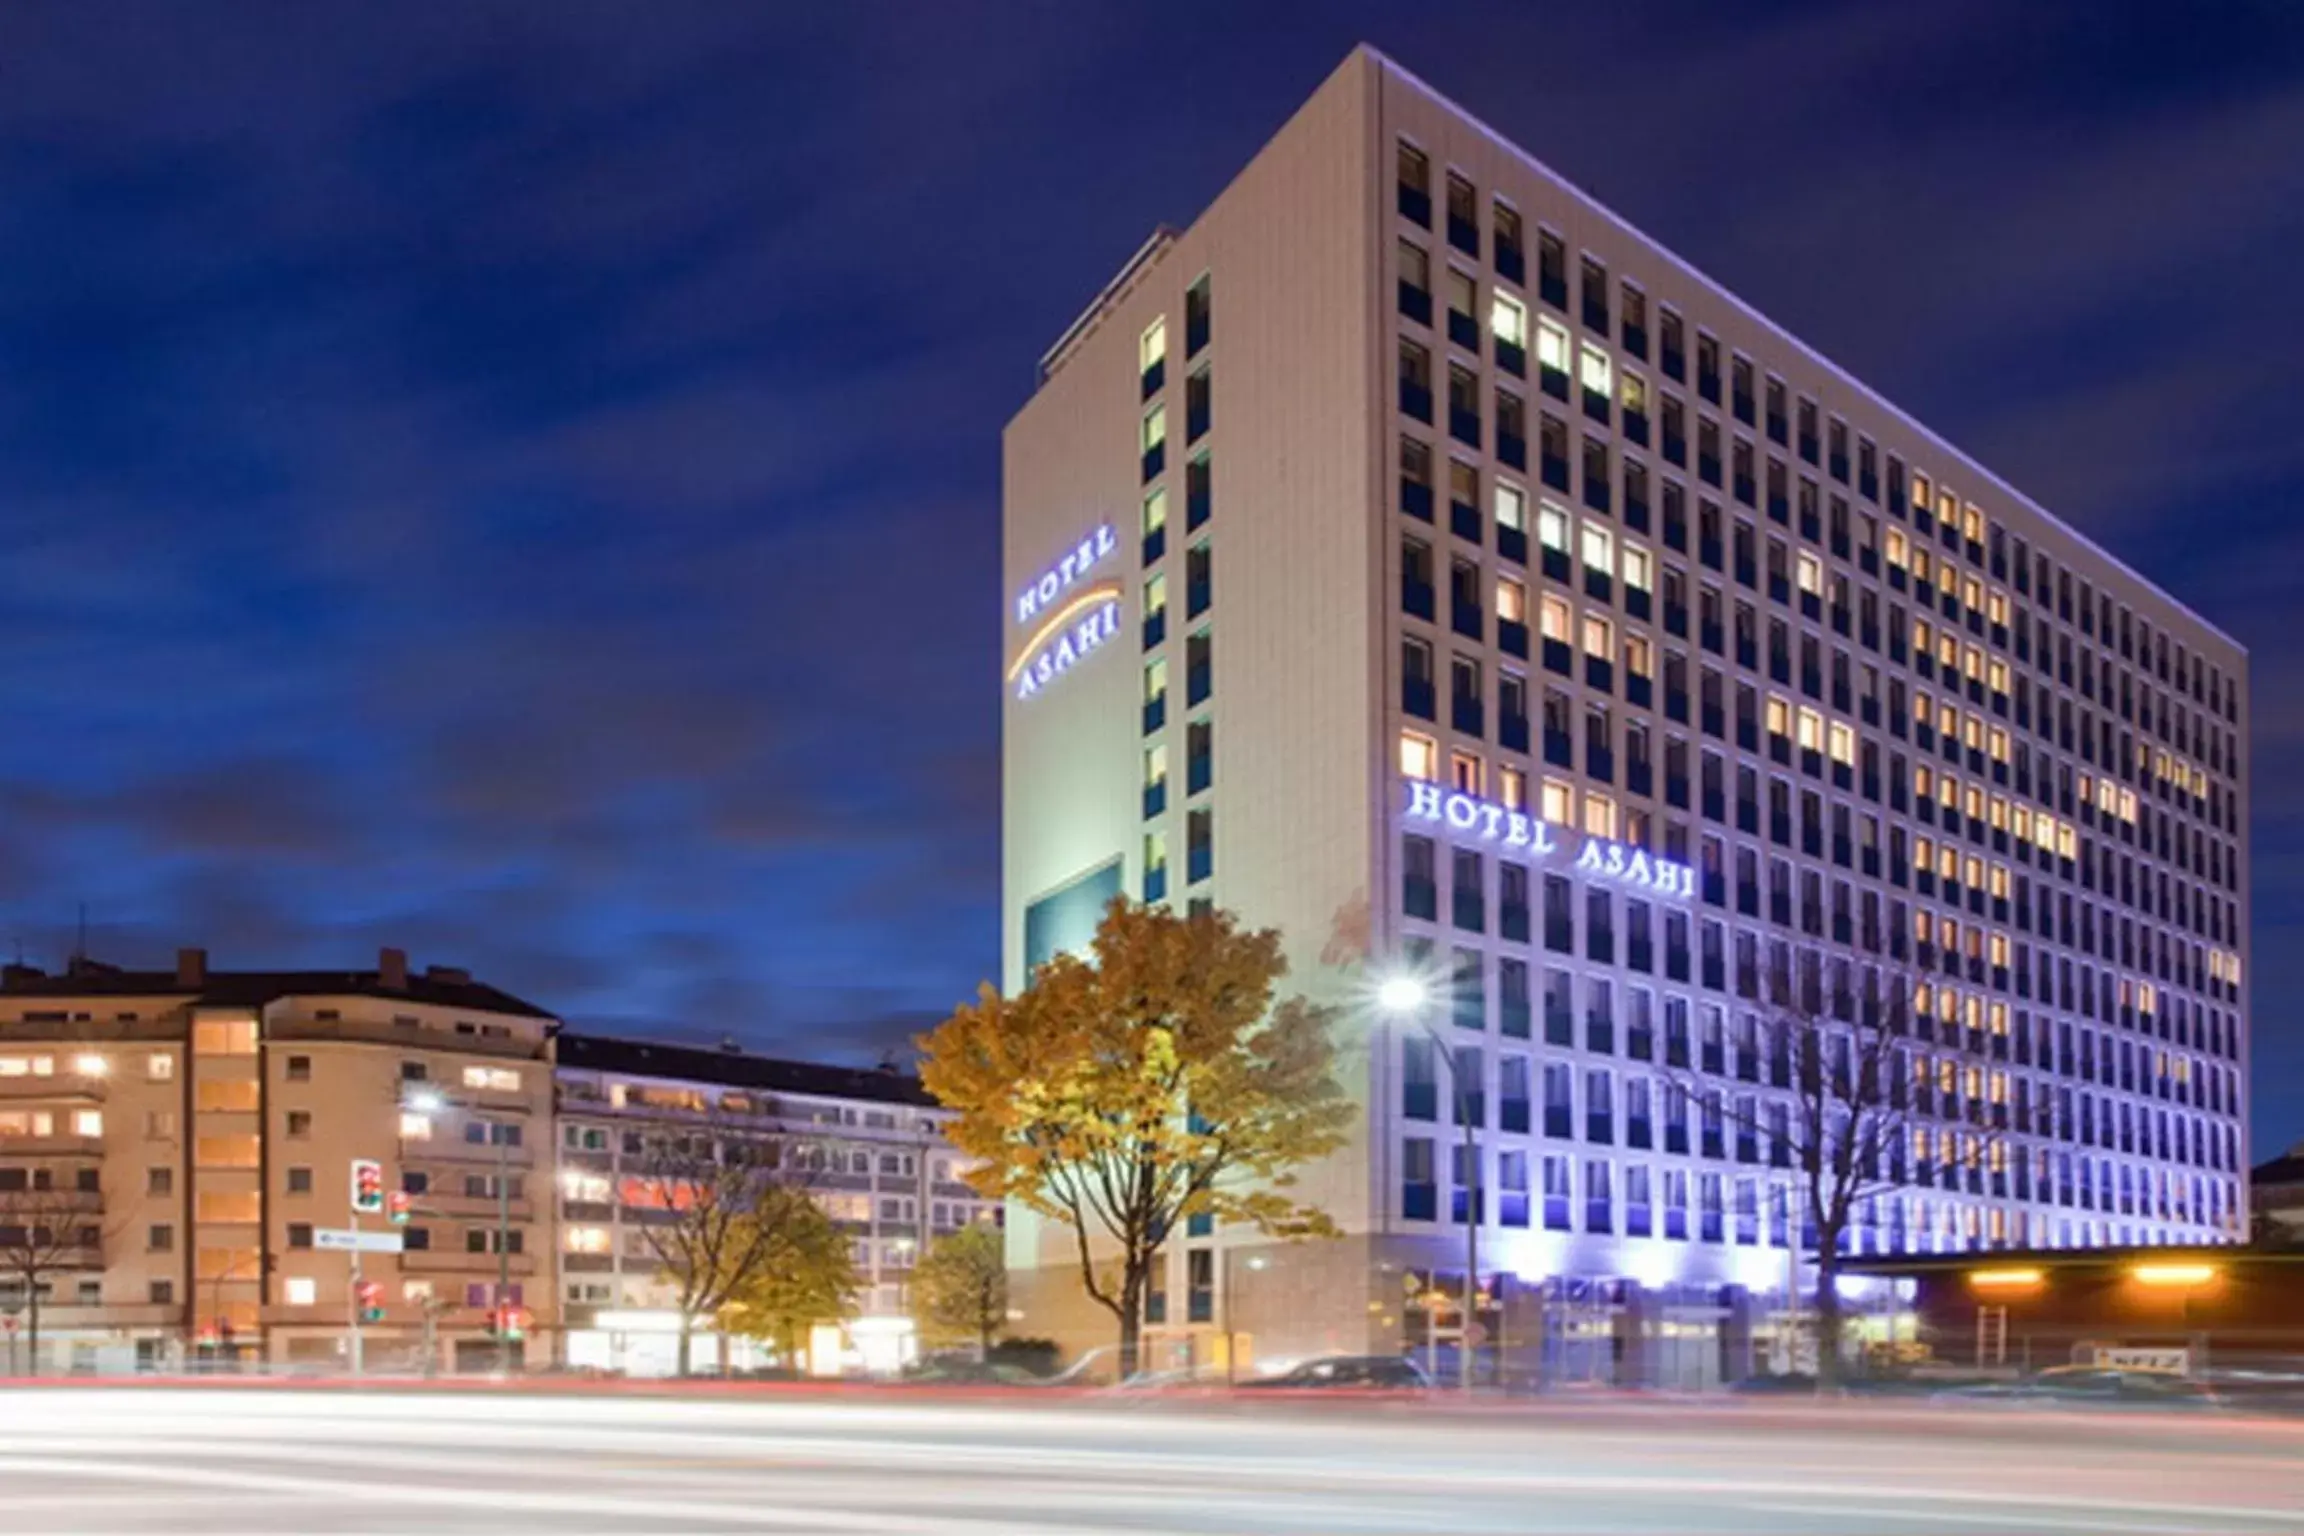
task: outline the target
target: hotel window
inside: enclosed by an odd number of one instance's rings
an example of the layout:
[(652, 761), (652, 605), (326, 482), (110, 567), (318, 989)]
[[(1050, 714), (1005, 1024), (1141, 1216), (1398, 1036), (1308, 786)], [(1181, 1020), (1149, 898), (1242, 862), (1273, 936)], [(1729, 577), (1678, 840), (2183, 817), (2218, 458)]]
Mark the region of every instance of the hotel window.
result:
[(1627, 588), (1647, 593), (1653, 589), (1651, 558), (1647, 550), (1627, 543), (1622, 550), (1622, 578)]
[(1588, 521), (1582, 527), (1582, 557), (1588, 571), (1610, 576), (1614, 575), (1613, 542), (1609, 533), (1597, 524)]
[(1542, 785), (1541, 820), (1558, 825), (1568, 825), (1572, 823), (1573, 788), (1561, 780), (1546, 778)]
[(1140, 335), (1139, 352), (1140, 372), (1149, 377), (1162, 367), (1166, 354), (1165, 317), (1156, 317)]
[(1790, 703), (1779, 695), (1770, 694), (1767, 699), (1765, 715), (1767, 733), (1773, 736), (1789, 737), (1792, 729)]
[(1450, 753), (1450, 782), (1453, 789), (1468, 795), (1479, 796), (1482, 791), (1482, 760), (1476, 755), (1459, 751)]
[(1400, 739), (1399, 768), (1403, 776), (1413, 780), (1430, 782), (1436, 780), (1438, 775), (1438, 745), (1432, 738), (1419, 733), (1403, 731)]
[[(1143, 415), (1140, 432), (1140, 449), (1148, 463), (1163, 449), (1166, 438), (1166, 416), (1164, 403), (1156, 403)], [(1146, 472), (1157, 473), (1156, 466)]]
[(1581, 348), (1579, 379), (1588, 395), (1596, 396), (1604, 408), (1612, 393), (1611, 365), (1607, 353), (1588, 343)]
[(1618, 835), (1618, 808), (1616, 802), (1605, 794), (1587, 793), (1584, 804), (1583, 830), (1589, 835), (1614, 840)]
[(1492, 501), (1495, 521), (1499, 529), (1512, 531), (1524, 536), (1526, 531), (1526, 498), (1523, 489), (1509, 483), (1501, 481), (1494, 483)]
[(1568, 332), (1565, 328), (1547, 319), (1539, 319), (1537, 330), (1537, 349), (1539, 365), (1548, 374), (1557, 376), (1557, 386), (1550, 378), (1545, 381), (1556, 395), (1564, 393), (1567, 377), (1570, 371), (1572, 350)]
[(1146, 560), (1157, 559), (1164, 546), (1167, 494), (1164, 486), (1156, 487), (1145, 496), (1142, 506), (1142, 535), (1144, 542), (1144, 556)]
[(1854, 733), (1846, 723), (1835, 721), (1829, 727), (1829, 750), (1832, 760), (1843, 765), (1852, 766), (1855, 758)]
[(1628, 675), (1646, 679), (1653, 677), (1653, 649), (1650, 641), (1643, 636), (1627, 634), (1624, 641), (1624, 664)]
[(1813, 554), (1803, 551), (1797, 557), (1797, 582), (1800, 591), (1812, 595), (1822, 595), (1822, 562)]
[(1527, 807), (1527, 783), (1525, 771), (1516, 767), (1504, 766), (1498, 769), (1499, 800), (1507, 809), (1525, 811)]
[(1514, 347), (1525, 347), (1527, 338), (1527, 312), (1525, 306), (1517, 300), (1505, 294), (1495, 292), (1492, 296), (1490, 321), (1491, 329), (1498, 340)]
[(1539, 505), (1539, 541), (1547, 549), (1557, 551), (1564, 555), (1570, 550), (1569, 528), (1570, 520), (1563, 510), (1547, 502)]
[(1548, 593), (1540, 600), (1540, 626), (1543, 639), (1566, 645), (1571, 641), (1572, 609), (1564, 598)]
[(1401, 290), (1401, 309), (1414, 318), (1429, 324), (1430, 314), (1430, 267), (1428, 254), (1420, 245), (1405, 239), (1398, 241), (1398, 279)]
[(1501, 621), (1525, 625), (1526, 615), (1527, 590), (1525, 584), (1514, 578), (1499, 576), (1496, 583), (1496, 612)]
[(1816, 710), (1803, 706), (1798, 712), (1797, 720), (1798, 730), (1798, 744), (1803, 751), (1822, 751), (1824, 746), (1822, 718)]
[(1586, 614), (1583, 625), (1583, 638), (1584, 648), (1588, 656), (1604, 661), (1612, 659), (1614, 649), (1612, 624), (1606, 619), (1596, 615)]

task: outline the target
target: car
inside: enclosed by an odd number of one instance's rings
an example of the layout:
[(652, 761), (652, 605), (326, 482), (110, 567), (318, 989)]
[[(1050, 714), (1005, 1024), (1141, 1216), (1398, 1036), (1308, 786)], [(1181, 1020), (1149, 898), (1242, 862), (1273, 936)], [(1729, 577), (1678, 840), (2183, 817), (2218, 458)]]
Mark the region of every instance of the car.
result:
[(2223, 1402), (2215, 1391), (2201, 1383), (2173, 1373), (2086, 1365), (2052, 1367), (2016, 1381), (1984, 1383), (1940, 1392), (1936, 1397), (1949, 1401), (2080, 1407), (2099, 1406), (2178, 1410), (2219, 1408)]
[(1348, 1389), (1390, 1391), (1425, 1391), (1431, 1387), (1430, 1377), (1414, 1361), (1400, 1356), (1339, 1356), (1306, 1360), (1285, 1371), (1238, 1383), (1243, 1388), (1280, 1389)]

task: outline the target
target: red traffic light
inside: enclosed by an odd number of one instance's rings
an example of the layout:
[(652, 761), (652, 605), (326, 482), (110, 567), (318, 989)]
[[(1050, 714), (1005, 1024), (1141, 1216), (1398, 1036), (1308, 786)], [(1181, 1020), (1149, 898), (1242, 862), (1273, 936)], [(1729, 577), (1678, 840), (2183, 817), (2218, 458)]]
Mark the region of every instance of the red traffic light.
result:
[(382, 1166), (377, 1160), (355, 1159), (351, 1163), (351, 1209), (356, 1214), (375, 1214), (384, 1210), (384, 1183)]
[(394, 1224), (404, 1224), (408, 1222), (411, 1211), (411, 1197), (406, 1191), (391, 1191), (386, 1197), (386, 1213), (389, 1221)]
[(383, 1295), (383, 1287), (381, 1281), (369, 1280), (362, 1280), (355, 1286), (355, 1300), (364, 1308), (381, 1307)]

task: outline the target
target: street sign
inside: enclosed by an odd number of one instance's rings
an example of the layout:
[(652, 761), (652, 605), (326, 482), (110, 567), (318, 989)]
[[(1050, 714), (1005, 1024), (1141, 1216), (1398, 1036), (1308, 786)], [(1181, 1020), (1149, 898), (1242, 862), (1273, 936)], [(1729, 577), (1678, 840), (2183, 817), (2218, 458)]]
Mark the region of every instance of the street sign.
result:
[(372, 1231), (349, 1229), (314, 1229), (313, 1245), (317, 1250), (359, 1252), (398, 1253), (404, 1250), (404, 1234), (399, 1230)]

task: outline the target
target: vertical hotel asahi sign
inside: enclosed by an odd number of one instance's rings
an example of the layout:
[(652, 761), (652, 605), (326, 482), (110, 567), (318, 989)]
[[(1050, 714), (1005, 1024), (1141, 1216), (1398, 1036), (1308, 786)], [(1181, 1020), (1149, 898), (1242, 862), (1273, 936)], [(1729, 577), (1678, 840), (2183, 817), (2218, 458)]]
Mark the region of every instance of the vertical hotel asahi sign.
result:
[(1101, 524), (1023, 586), (1014, 598), (1013, 624), (1026, 635), (1014, 652), (1005, 676), (1017, 699), (1029, 700), (1096, 649), (1118, 636), (1124, 585), (1118, 577), (1088, 581), (1089, 575), (1119, 549), (1113, 526)]

